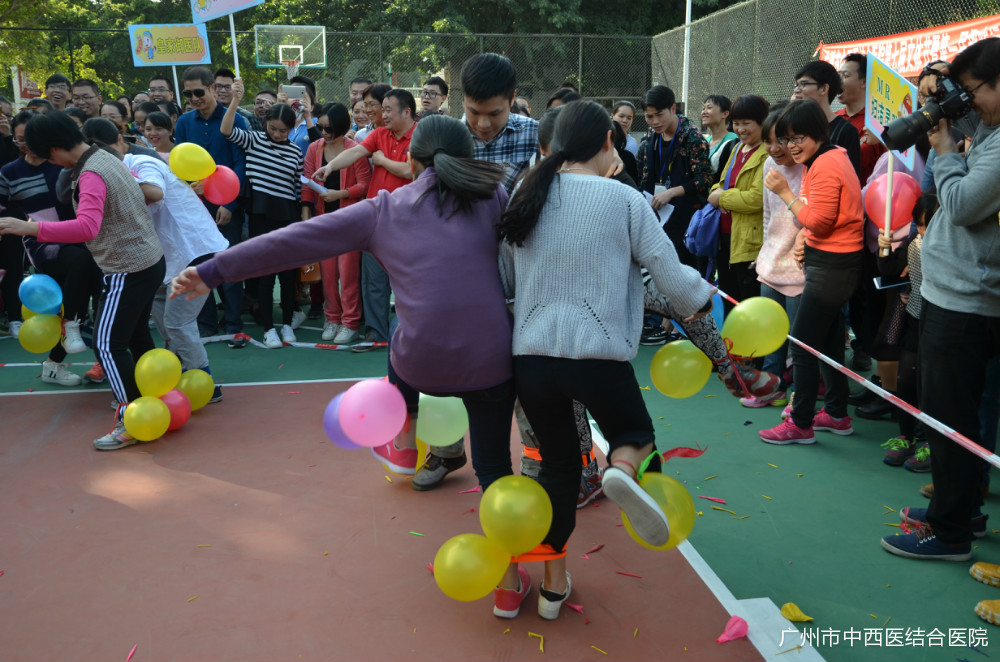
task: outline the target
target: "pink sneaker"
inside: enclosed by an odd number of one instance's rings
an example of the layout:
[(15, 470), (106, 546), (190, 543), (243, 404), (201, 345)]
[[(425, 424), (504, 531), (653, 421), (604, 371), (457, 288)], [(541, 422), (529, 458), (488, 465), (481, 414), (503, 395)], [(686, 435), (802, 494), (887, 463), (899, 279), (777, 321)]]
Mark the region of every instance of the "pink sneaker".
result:
[(525, 599), (530, 590), (531, 581), (530, 576), (523, 564), (518, 566), (519, 590), (496, 588), (494, 590), (494, 597), (495, 605), (493, 611), (495, 616), (510, 619), (514, 618), (518, 615), (520, 607)]
[(849, 415), (839, 419), (831, 416), (822, 408), (815, 416), (813, 422), (813, 429), (815, 430), (831, 432), (835, 434), (845, 436), (852, 435), (854, 431), (851, 423), (852, 419)]
[(814, 444), (816, 440), (813, 432), (813, 428), (800, 428), (796, 425), (791, 417), (787, 417), (782, 423), (775, 427), (767, 430), (762, 430), (759, 434), (760, 439), (766, 443), (777, 445), (800, 444)]
[(394, 441), (391, 441), (383, 446), (373, 447), (371, 450), (373, 456), (383, 464), (386, 468), (395, 473), (402, 475), (414, 475), (416, 472), (416, 465), (418, 458), (417, 449), (399, 449), (395, 447)]
[(777, 406), (787, 404), (788, 401), (783, 391), (778, 390), (766, 395), (758, 397), (752, 396), (740, 398), (740, 402), (744, 407), (753, 408), (759, 408), (771, 405)]

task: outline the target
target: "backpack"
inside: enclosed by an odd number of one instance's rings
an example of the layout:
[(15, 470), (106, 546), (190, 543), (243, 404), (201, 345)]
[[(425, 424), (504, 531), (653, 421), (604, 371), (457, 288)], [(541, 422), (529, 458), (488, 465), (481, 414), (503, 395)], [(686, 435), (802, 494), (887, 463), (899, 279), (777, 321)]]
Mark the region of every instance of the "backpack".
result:
[[(706, 204), (696, 211), (690, 222), (684, 238), (684, 245), (691, 254), (698, 257), (715, 257), (718, 251), (721, 217), (721, 211), (717, 208)], [(730, 153), (729, 163), (723, 178), (723, 190), (728, 190), (729, 176), (735, 160)]]

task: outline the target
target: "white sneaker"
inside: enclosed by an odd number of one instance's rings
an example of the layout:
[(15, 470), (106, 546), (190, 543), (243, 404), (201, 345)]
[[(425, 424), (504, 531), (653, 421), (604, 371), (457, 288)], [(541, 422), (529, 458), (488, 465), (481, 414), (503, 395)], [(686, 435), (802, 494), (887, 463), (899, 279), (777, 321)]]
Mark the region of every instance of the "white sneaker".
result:
[(300, 327), (304, 322), (307, 318), (307, 316), (304, 312), (300, 311), (294, 311), (292, 316), (291, 325), (291, 329), (296, 329)]
[(277, 332), (273, 327), (265, 332), (263, 340), (266, 347), (271, 349), (276, 348), (280, 348), (284, 345), (279, 338)]
[(80, 334), (80, 323), (76, 320), (64, 322), (64, 336), (61, 341), (65, 351), (69, 354), (84, 352), (88, 349)]
[(359, 337), (359, 333), (358, 330), (351, 329), (342, 325), (334, 338), (334, 343), (338, 345), (352, 343), (357, 341)]
[(16, 340), (19, 339), (19, 331), (23, 322), (18, 321), (14, 321), (9, 323), (9, 332), (10, 336)]
[(42, 365), (42, 381), (48, 383), (53, 383), (65, 386), (79, 386), (82, 382), (82, 378), (78, 375), (69, 371), (65, 364), (46, 360)]
[(340, 325), (329, 321), (325, 321), (321, 338), (325, 341), (332, 341), (339, 333)]
[(571, 577), (569, 572), (566, 571), (567, 587), (560, 600), (551, 601), (541, 593), (545, 589), (544, 582), (540, 586), (538, 605), (538, 612), (540, 617), (547, 620), (557, 620), (561, 607), (565, 601), (569, 598), (572, 590)]
[(286, 343), (294, 343), (298, 341), (293, 330), (293, 327), (288, 325), (283, 325), (281, 329), (281, 340)]
[(123, 420), (118, 420), (111, 432), (93, 441), (94, 447), (98, 450), (115, 450), (139, 443), (138, 440), (133, 437), (126, 431)]

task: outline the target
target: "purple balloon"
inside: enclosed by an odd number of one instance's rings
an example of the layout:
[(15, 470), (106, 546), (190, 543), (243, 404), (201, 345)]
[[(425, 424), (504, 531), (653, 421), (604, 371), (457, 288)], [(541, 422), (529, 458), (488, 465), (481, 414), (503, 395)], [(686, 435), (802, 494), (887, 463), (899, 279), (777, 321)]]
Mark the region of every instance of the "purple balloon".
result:
[(326, 433), (331, 442), (345, 449), (352, 450), (362, 448), (356, 444), (344, 433), (339, 420), (339, 411), (341, 400), (344, 394), (342, 393), (331, 399), (324, 412), (323, 419), (323, 426)]

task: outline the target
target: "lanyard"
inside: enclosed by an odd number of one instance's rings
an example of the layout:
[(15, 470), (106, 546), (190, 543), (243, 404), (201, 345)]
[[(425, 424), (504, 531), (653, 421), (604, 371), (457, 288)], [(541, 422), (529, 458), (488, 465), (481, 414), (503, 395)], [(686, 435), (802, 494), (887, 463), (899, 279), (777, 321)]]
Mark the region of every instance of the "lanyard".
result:
[(667, 153), (667, 160), (664, 159), (663, 154), (663, 141), (662, 134), (659, 138), (659, 147), (658, 147), (661, 170), (660, 182), (666, 184), (666, 175), (672, 173), (672, 158), (674, 141), (676, 140), (680, 129), (679, 124), (668, 146)]

